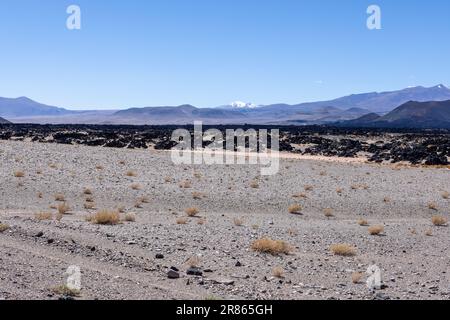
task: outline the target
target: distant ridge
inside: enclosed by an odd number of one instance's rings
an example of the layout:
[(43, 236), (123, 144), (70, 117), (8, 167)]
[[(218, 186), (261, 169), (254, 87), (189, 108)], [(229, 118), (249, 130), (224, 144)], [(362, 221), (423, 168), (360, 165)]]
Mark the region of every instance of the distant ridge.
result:
[(0, 124), (11, 124), (11, 122), (1, 117), (0, 118)]
[(8, 118), (22, 117), (39, 116), (55, 116), (67, 114), (72, 112), (63, 108), (62, 108), (41, 104), (26, 97), (12, 98), (0, 98), (0, 116)]
[(379, 116), (375, 114), (369, 114), (354, 120), (342, 122), (340, 125), (346, 126), (379, 127), (416, 128), (450, 128), (450, 100), (446, 101), (440, 101), (422, 102), (410, 101), (402, 105), (391, 112), (383, 116)]

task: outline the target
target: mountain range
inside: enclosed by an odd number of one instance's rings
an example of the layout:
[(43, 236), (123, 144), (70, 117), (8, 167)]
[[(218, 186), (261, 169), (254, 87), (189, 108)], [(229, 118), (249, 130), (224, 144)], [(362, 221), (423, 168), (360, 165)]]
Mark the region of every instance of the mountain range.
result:
[[(396, 91), (363, 93), (346, 96), (332, 100), (304, 103), (291, 105), (287, 104), (277, 104), (257, 106), (251, 103), (246, 103), (238, 101), (224, 106), (208, 108), (200, 108), (190, 105), (135, 108), (120, 110), (105, 110), (75, 111), (65, 108), (42, 104), (25, 97), (13, 99), (5, 98), (0, 98), (0, 116), (15, 123), (89, 124), (178, 124), (190, 124), (195, 120), (202, 121), (206, 124), (264, 124), (287, 125), (342, 123), (350, 125), (366, 125), (402, 123), (401, 117), (408, 118), (409, 112), (404, 110), (421, 108), (421, 104), (413, 106), (412, 101), (417, 103), (433, 101), (437, 102), (450, 100), (450, 89), (443, 85), (438, 85), (430, 88), (419, 86)], [(428, 117), (419, 126), (424, 126), (432, 122), (431, 117), (442, 114), (434, 111), (426, 115), (416, 111), (411, 113), (415, 115), (412, 119), (419, 122), (421, 117)], [(428, 105), (422, 105), (428, 109)], [(401, 110), (395, 109), (401, 106)]]

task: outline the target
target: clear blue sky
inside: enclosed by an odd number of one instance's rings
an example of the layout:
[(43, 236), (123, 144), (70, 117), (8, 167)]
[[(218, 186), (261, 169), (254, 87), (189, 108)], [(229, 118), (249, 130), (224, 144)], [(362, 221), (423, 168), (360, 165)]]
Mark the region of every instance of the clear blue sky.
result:
[[(264, 104), (281, 102), (294, 103), (333, 98), (352, 93), (398, 89), (415, 85), (431, 86), (441, 83), (450, 85), (450, 0), (411, 1), (407, 0), (135, 0), (0, 0), (0, 96), (7, 97), (27, 96), (43, 103), (72, 108), (117, 108), (183, 104), (188, 103), (201, 107), (222, 105), (235, 100)], [(71, 4), (80, 5), (82, 12), (82, 31), (70, 31), (66, 29), (66, 8)], [(371, 4), (378, 4), (382, 10), (382, 30), (372, 32), (366, 28), (366, 9)]]

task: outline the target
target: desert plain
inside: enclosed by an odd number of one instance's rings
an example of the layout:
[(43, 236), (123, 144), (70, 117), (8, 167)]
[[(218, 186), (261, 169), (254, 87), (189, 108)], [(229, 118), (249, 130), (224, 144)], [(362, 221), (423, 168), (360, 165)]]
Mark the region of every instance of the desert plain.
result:
[[(281, 157), (279, 174), (264, 177), (256, 165), (174, 165), (168, 151), (121, 149), (41, 143), (26, 141), (0, 141), (0, 299), (293, 299), (450, 299), (450, 229), (447, 225), (449, 214), (450, 168), (383, 164), (320, 158)], [(69, 277), (66, 272), (71, 265), (81, 269), (81, 291), (74, 293), (61, 290)], [(381, 288), (369, 289), (367, 269), (372, 266), (379, 268), (382, 282)]]

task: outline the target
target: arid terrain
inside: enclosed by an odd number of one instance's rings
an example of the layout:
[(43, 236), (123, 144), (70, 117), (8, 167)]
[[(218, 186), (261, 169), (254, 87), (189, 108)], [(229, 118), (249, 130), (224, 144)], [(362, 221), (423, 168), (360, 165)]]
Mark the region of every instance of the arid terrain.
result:
[[(65, 284), (68, 266), (79, 266), (82, 273), (82, 288), (76, 299), (450, 299), (450, 228), (446, 226), (450, 211), (450, 171), (448, 167), (428, 167), (348, 161), (325, 161), (319, 159), (281, 158), (279, 174), (262, 178), (259, 166), (241, 165), (218, 166), (196, 165), (178, 166), (172, 163), (169, 152), (149, 149), (104, 148), (91, 146), (4, 140), (0, 145), (0, 299), (55, 299), (67, 297), (59, 288)], [(366, 270), (374, 264), (381, 269), (382, 289), (373, 291), (368, 290)]]

